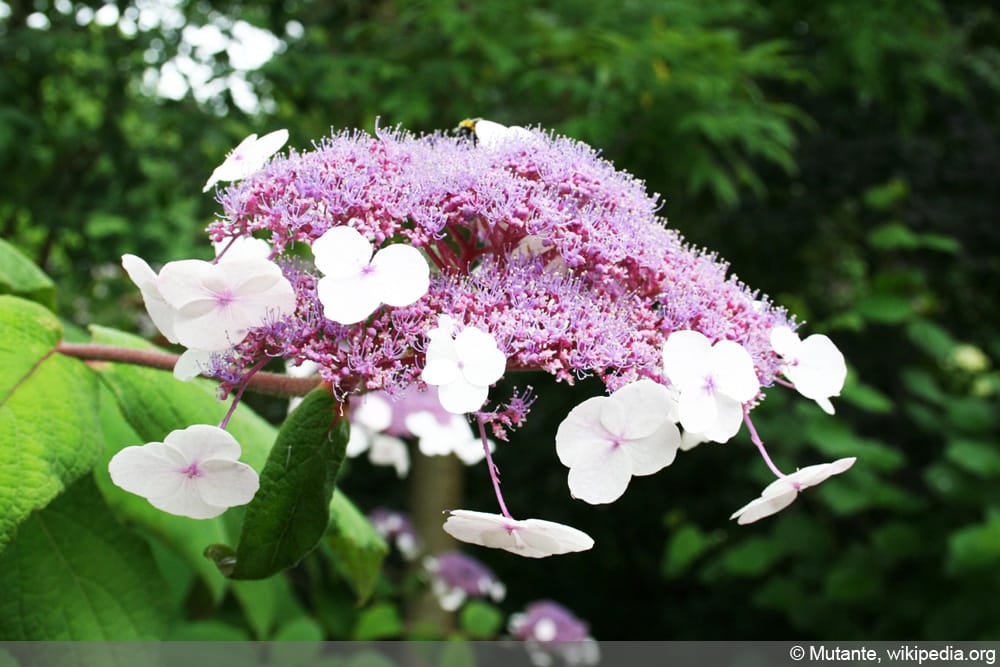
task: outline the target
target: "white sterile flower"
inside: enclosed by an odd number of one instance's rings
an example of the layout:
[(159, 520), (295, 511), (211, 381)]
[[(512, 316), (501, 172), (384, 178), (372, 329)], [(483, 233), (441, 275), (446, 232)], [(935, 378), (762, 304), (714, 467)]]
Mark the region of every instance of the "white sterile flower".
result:
[(194, 425), (185, 429), (172, 431), (163, 441), (123, 448), (110, 460), (109, 470), (113, 483), (127, 491), (144, 497), (156, 508), (172, 514), (199, 519), (216, 517), (230, 507), (247, 504), (259, 488), (259, 477), (251, 467), (238, 461), (242, 450), (234, 437), (221, 428), (207, 425)]
[(700, 332), (686, 330), (673, 332), (663, 346), (664, 372), (677, 392), (679, 421), (685, 430), (703, 435), (706, 439), (722, 443), (733, 437), (739, 430), (743, 415), (742, 404), (757, 396), (760, 387), (750, 355), (742, 346), (732, 341), (722, 340), (713, 344)]
[(317, 284), (318, 296), (327, 318), (340, 324), (347, 325), (363, 321), (383, 303), (395, 307), (410, 305), (426, 294), (429, 286), (429, 265), (421, 253), (414, 247), (404, 244), (391, 244), (373, 254), (373, 245), (352, 227), (340, 226), (331, 229), (315, 240), (312, 246), (316, 266), (324, 275)]
[(489, 387), (503, 376), (506, 369), (506, 358), (499, 348), (493, 335), (474, 327), (466, 327), (453, 338), (450, 332), (454, 322), (449, 316), (441, 316), (439, 320), (439, 326), (427, 333), (430, 340), (426, 352), (426, 362), (421, 376), (424, 382), (438, 387), (438, 397), (443, 408), (451, 413), (462, 414), (477, 411), (487, 399)]
[(157, 286), (164, 300), (176, 311), (174, 328), (178, 341), (187, 347), (200, 350), (215, 351), (227, 349), (241, 342), (252, 327), (262, 325), (268, 317), (276, 319), (294, 312), (296, 299), (293, 288), (275, 263), (261, 259), (246, 259), (215, 264), (198, 260), (186, 260), (171, 262), (164, 266), (157, 279)]
[(176, 317), (176, 310), (163, 298), (157, 283), (157, 275), (145, 260), (130, 254), (124, 254), (122, 258), (122, 265), (129, 277), (140, 290), (147, 311), (154, 324), (164, 336), (172, 343), (178, 342), (174, 329), (174, 324)]
[(229, 153), (223, 163), (215, 169), (203, 188), (203, 192), (207, 191), (218, 182), (223, 181), (229, 182), (244, 179), (259, 171), (265, 164), (288, 140), (288, 130), (282, 129), (265, 135), (259, 138), (256, 134), (251, 134)]
[(367, 451), (371, 462), (375, 465), (393, 466), (400, 478), (405, 477), (408, 472), (410, 464), (409, 451), (404, 442), (398, 438), (380, 433), (392, 423), (392, 408), (387, 400), (376, 394), (366, 394), (359, 399), (351, 417), (351, 429), (346, 451), (347, 456), (355, 457)]
[(574, 408), (561, 423), (556, 434), (556, 450), (560, 461), (569, 468), (568, 483), (573, 496), (592, 504), (609, 503), (619, 498), (625, 491), (633, 475), (650, 475), (671, 464), (675, 458), (681, 440), (679, 428), (668, 418), (672, 401), (669, 390), (659, 383), (644, 379), (621, 388), (610, 396), (590, 398)]
[(781, 511), (795, 500), (802, 489), (817, 485), (832, 476), (843, 473), (855, 463), (857, 457), (841, 458), (835, 462), (809, 466), (775, 481), (765, 488), (760, 497), (752, 501), (734, 513), (730, 518), (738, 520), (738, 524), (748, 524)]
[(179, 356), (173, 370), (173, 374), (176, 379), (183, 381), (189, 381), (193, 379), (210, 368), (213, 351), (209, 351), (194, 349), (188, 349)]
[(458, 540), (487, 547), (498, 548), (526, 557), (539, 558), (560, 554), (587, 550), (593, 547), (594, 541), (590, 536), (572, 527), (557, 523), (538, 519), (516, 520), (501, 515), (465, 510), (451, 510), (443, 529)]
[(474, 131), (478, 145), (488, 149), (496, 148), (508, 140), (516, 138), (529, 139), (535, 137), (531, 131), (519, 126), (507, 126), (488, 120), (479, 119), (475, 121)]
[(813, 400), (828, 414), (834, 414), (834, 408), (829, 398), (840, 394), (846, 378), (847, 370), (844, 356), (827, 336), (820, 334), (809, 335), (803, 342), (788, 326), (780, 326), (772, 329), (770, 333), (771, 348), (785, 360), (780, 370), (802, 395)]
[[(462, 415), (450, 414), (448, 421), (443, 423), (432, 411), (417, 411), (406, 416), (405, 425), (408, 431), (418, 438), (418, 447), (425, 456), (445, 456), (453, 453), (466, 465), (474, 465), (485, 458), (485, 452), (481, 440), (473, 433), (467, 420)], [(496, 446), (491, 440), (487, 440), (491, 453)]]

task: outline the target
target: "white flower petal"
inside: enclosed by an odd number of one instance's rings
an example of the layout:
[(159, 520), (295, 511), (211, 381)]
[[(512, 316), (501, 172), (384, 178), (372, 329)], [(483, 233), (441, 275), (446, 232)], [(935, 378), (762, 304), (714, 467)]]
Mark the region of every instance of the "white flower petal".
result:
[(847, 371), (845, 360), (842, 354), (829, 338), (821, 334), (815, 334), (810, 336), (801, 344), (797, 365), (785, 367), (785, 375), (794, 383), (796, 390), (806, 397), (815, 400), (839, 395), (845, 382)]
[(820, 398), (813, 399), (820, 407), (823, 411), (830, 415), (835, 415), (835, 410), (833, 405), (829, 398), (822, 397)]
[(752, 359), (744, 347), (732, 341), (723, 340), (713, 344), (709, 357), (710, 363), (715, 372), (714, 376), (718, 382), (718, 391), (741, 403), (745, 403), (755, 397), (759, 391), (760, 385), (754, 368)]
[(560, 424), (555, 437), (557, 455), (562, 464), (572, 468), (581, 457), (587, 460), (608, 445), (608, 436), (603, 430), (600, 419), (603, 407), (609, 399), (605, 397), (592, 397), (574, 407)]
[(124, 448), (114, 455), (109, 463), (109, 472), (113, 483), (128, 492), (145, 497), (160, 497), (172, 495), (183, 485), (185, 477), (177, 472), (185, 466), (183, 460), (179, 460), (176, 451), (161, 443), (149, 443), (142, 446), (132, 446)]
[(423, 255), (414, 247), (403, 244), (392, 244), (378, 251), (371, 262), (376, 274), (380, 301), (394, 307), (406, 306), (415, 302), (425, 295), (429, 287), (429, 266)]
[(785, 326), (777, 326), (772, 329), (769, 336), (770, 343), (773, 350), (780, 356), (791, 359), (797, 357), (800, 349), (801, 343), (799, 336), (789, 327)]
[(663, 385), (648, 379), (643, 379), (620, 388), (610, 396), (611, 402), (624, 408), (625, 422), (622, 429), (614, 431), (605, 424), (609, 431), (629, 439), (644, 438), (659, 430), (674, 406), (670, 391)]
[(794, 488), (789, 486), (782, 492), (766, 497), (757, 498), (735, 512), (729, 519), (737, 519), (738, 524), (745, 525), (774, 514), (789, 506), (796, 498), (798, 494)]
[(352, 417), (352, 422), (359, 424), (375, 432), (383, 431), (391, 425), (393, 413), (392, 407), (388, 400), (375, 393), (368, 393), (358, 398)]
[(579, 457), (574, 466), (570, 468), (568, 476), (568, 485), (573, 496), (591, 504), (603, 504), (613, 502), (623, 495), (632, 477), (632, 463), (631, 458), (623, 446), (605, 446), (596, 456)]
[(122, 265), (132, 281), (140, 289), (147, 312), (158, 330), (172, 343), (177, 342), (174, 326), (176, 315), (176, 309), (166, 302), (159, 290), (157, 283), (157, 276), (143, 259), (131, 254), (122, 255)]
[(190, 479), (186, 479), (180, 491), (172, 495), (152, 498), (148, 498), (150, 504), (160, 510), (174, 515), (197, 519), (209, 519), (221, 515), (228, 507), (212, 505), (204, 501), (198, 493), (197, 488)]
[(424, 368), (421, 373), (421, 378), (425, 383), (435, 386), (446, 385), (458, 380), (461, 374), (458, 366), (457, 359), (449, 358), (441, 355), (434, 359), (429, 358)]
[(259, 488), (259, 476), (249, 465), (236, 461), (217, 459), (210, 459), (202, 462), (199, 467), (204, 475), (193, 479), (200, 496), (206, 503), (217, 506), (228, 507), (243, 505), (251, 501)]
[(743, 419), (743, 409), (740, 403), (724, 395), (718, 395), (715, 402), (716, 410), (716, 416), (712, 424), (701, 433), (708, 440), (720, 443), (726, 443), (739, 432)]
[(212, 352), (208, 351), (193, 349), (189, 349), (180, 355), (174, 367), (173, 372), (175, 378), (182, 381), (189, 381), (200, 375), (204, 371), (210, 367)]
[(371, 444), (372, 434), (370, 430), (361, 425), (352, 425), (349, 432), (349, 439), (345, 451), (347, 457), (354, 458), (367, 451)]
[(708, 356), (711, 344), (707, 337), (699, 332), (686, 330), (672, 332), (663, 346), (662, 354), (665, 374), (681, 391), (701, 386), (708, 369)]
[(233, 181), (240, 180), (254, 174), (262, 168), (269, 158), (283, 146), (288, 138), (288, 130), (282, 129), (270, 133), (258, 139), (256, 134), (252, 134), (247, 137), (229, 154), (224, 162), (215, 169), (203, 188), (203, 192), (208, 190), (219, 181)]
[(318, 297), (323, 307), (325, 318), (343, 325), (355, 324), (368, 318), (381, 304), (375, 285), (375, 281), (368, 275), (359, 274), (355, 277), (339, 278), (327, 276), (320, 279), (317, 284)]
[(213, 244), (217, 256), (225, 249), (225, 253), (218, 262), (229, 262), (253, 259), (260, 259), (267, 260), (270, 256), (272, 250), (270, 244), (265, 240), (247, 236), (241, 236), (233, 238), (227, 238)]
[(680, 432), (676, 425), (666, 420), (658, 430), (645, 438), (633, 439), (626, 442), (623, 446), (629, 454), (631, 461), (631, 474), (636, 476), (651, 475), (668, 466), (674, 461), (681, 442)]
[(457, 539), (470, 543), (502, 549), (524, 556), (538, 558), (559, 554), (590, 549), (594, 544), (592, 538), (581, 531), (565, 525), (537, 519), (519, 520), (510, 519), (501, 515), (463, 510), (452, 510), (444, 525), (444, 530)]
[(373, 253), (372, 244), (358, 231), (350, 227), (340, 226), (330, 229), (313, 242), (312, 246), (316, 267), (326, 276), (338, 279), (358, 276), (368, 267)]
[(715, 426), (719, 410), (719, 403), (716, 396), (702, 391), (697, 390), (683, 393), (680, 399), (678, 412), (680, 421), (685, 430), (701, 433), (705, 433)]
[(685, 430), (682, 432), (681, 437), (680, 450), (684, 451), (688, 451), (694, 448), (698, 445), (709, 440), (702, 434)]
[(407, 475), (410, 465), (409, 451), (405, 443), (396, 437), (379, 434), (374, 437), (369, 452), (369, 460), (376, 465), (395, 467), (398, 477), (402, 478)]
[(438, 395), (440, 403), (445, 410), (454, 414), (463, 414), (478, 411), (488, 398), (488, 387), (470, 384), (460, 376), (452, 382), (438, 387)]
[(470, 383), (483, 386), (489, 386), (501, 378), (506, 368), (506, 358), (498, 348), (495, 337), (491, 334), (480, 330), (474, 327), (467, 327), (455, 337), (455, 350), (458, 357), (463, 363), (462, 371), (465, 377)]
[(175, 430), (168, 434), (164, 440), (165, 445), (174, 449), (180, 453), (187, 462), (198, 462), (210, 459), (217, 459), (234, 461), (238, 460), (241, 454), (241, 448), (237, 440), (228, 432), (216, 426), (197, 424), (181, 430)]

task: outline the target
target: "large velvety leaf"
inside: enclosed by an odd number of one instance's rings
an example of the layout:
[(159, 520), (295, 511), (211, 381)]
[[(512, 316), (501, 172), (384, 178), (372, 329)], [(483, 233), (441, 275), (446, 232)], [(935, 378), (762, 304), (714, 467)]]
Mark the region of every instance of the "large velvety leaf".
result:
[(92, 469), (99, 459), (101, 448), (97, 418), (97, 381), (82, 362), (54, 353), (62, 332), (61, 325), (53, 314), (35, 303), (11, 296), (0, 296), (0, 407), (0, 550), (11, 540), (19, 525), (34, 510), (44, 507), (67, 486)]
[(347, 420), (337, 418), (335, 401), (327, 390), (320, 388), (310, 393), (289, 417), (281, 429), (262, 472), (260, 490), (248, 506), (236, 553), (236, 564), (230, 576), (239, 579), (255, 579), (267, 577), (295, 564), (319, 542), (328, 527), (330, 504), (336, 476), (343, 461), (349, 432)]
[(20, 529), (16, 539), (0, 557), (0, 640), (147, 640), (164, 638), (168, 620), (168, 597), (166, 584), (160, 579), (147, 544), (117, 523), (104, 503), (91, 478), (85, 476), (47, 507), (31, 516)]
[(388, 553), (388, 546), (364, 515), (355, 507), (351, 501), (338, 490), (334, 494), (330, 507), (330, 522), (326, 540), (335, 555), (334, 564), (338, 571), (349, 583), (359, 598), (359, 602), (364, 602), (372, 593), (377, 582), (383, 561)]
[(9, 294), (22, 297), (41, 304), (49, 308), (55, 308), (55, 286), (51, 279), (40, 269), (11, 245), (0, 238), (0, 294)]

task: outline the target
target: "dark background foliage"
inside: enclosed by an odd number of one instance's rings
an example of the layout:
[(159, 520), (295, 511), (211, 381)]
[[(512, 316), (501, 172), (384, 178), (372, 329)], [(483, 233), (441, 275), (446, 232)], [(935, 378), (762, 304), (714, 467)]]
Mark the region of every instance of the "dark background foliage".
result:
[[(1000, 470), (997, 302), (1000, 145), (1000, 19), (992, 2), (923, 0), (797, 2), (792, 0), (561, 2), (423, 0), (164, 3), (182, 18), (132, 33), (88, 19), (101, 3), (7, 0), (0, 18), (0, 225), (1, 233), (57, 279), (62, 317), (78, 325), (96, 322), (139, 330), (144, 319), (137, 294), (118, 271), (120, 254), (131, 251), (156, 263), (209, 253), (201, 231), (218, 209), (200, 185), (221, 156), (247, 134), (288, 126), (293, 147), (305, 148), (334, 128), (397, 125), (418, 132), (451, 128), (464, 117), (481, 116), (509, 124), (538, 124), (584, 141), (664, 195), (664, 214), (691, 242), (716, 250), (745, 282), (769, 294), (840, 345), (853, 371), (834, 419), (784, 391), (775, 391), (753, 415), (779, 466), (789, 469), (856, 453), (860, 462), (850, 473), (806, 494), (789, 511), (744, 529), (727, 522), (728, 515), (758, 493), (768, 474), (745, 435), (726, 445), (703, 445), (654, 477), (636, 480), (613, 506), (594, 508), (570, 500), (551, 439), (568, 407), (600, 390), (588, 382), (570, 390), (541, 378), (518, 378), (541, 396), (528, 424), (496, 455), (514, 515), (541, 516), (585, 529), (598, 540), (592, 552), (538, 562), (476, 549), (508, 585), (507, 613), (536, 598), (555, 598), (588, 620), (596, 637), (607, 639), (923, 638), (996, 639), (1000, 634)], [(181, 27), (215, 24), (228, 32), (238, 20), (272, 31), (284, 44), (262, 68), (242, 73), (262, 103), (242, 110), (226, 86), (209, 95), (156, 96), (149, 77), (178, 55), (195, 53)], [(363, 507), (405, 502), (409, 494), (387, 473), (357, 462), (342, 483)], [(330, 600), (306, 597), (330, 638), (344, 638), (349, 614), (333, 592)], [(489, 510), (494, 506), (482, 466), (465, 471), (466, 507)], [(201, 58), (215, 80), (238, 73), (223, 51)], [(373, 605), (397, 603), (403, 590), (387, 575)], [(144, 4), (118, 0), (118, 15), (128, 17)], [(300, 592), (316, 573), (294, 572)]]

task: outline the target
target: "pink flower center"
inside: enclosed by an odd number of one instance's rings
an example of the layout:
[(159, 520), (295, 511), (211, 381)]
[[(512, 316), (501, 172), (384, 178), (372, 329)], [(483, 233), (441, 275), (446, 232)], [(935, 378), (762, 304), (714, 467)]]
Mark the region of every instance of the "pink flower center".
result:
[(202, 476), (203, 472), (199, 468), (197, 462), (193, 462), (185, 468), (178, 471), (190, 479), (196, 478)]
[(227, 289), (216, 294), (215, 297), (217, 305), (221, 307), (225, 307), (232, 303), (235, 299), (234, 295), (233, 295), (231, 290)]

